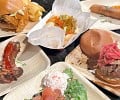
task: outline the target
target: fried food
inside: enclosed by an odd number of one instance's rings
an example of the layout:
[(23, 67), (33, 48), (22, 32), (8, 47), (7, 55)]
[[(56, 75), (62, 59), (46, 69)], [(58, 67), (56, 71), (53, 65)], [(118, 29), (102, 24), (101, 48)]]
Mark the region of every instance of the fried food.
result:
[(0, 6), (0, 9), (3, 9), (1, 10), (0, 11), (0, 27), (1, 29), (9, 31), (10, 30), (14, 31), (15, 32), (21, 32), (27, 24), (28, 22), (28, 17), (29, 19), (28, 15), (28, 11), (26, 5), (20, 0), (0, 0), (0, 5), (1, 5), (3, 6)]
[(34, 3), (29, 0), (0, 0), (0, 29), (7, 31), (21, 32), (25, 27), (28, 23), (30, 21), (38, 21), (40, 16), (42, 16), (42, 12), (45, 11), (43, 7), (42, 7), (36, 3)]
[(45, 9), (41, 6), (34, 2), (30, 2), (28, 5), (29, 19), (31, 21), (38, 21), (40, 16), (42, 16), (42, 12), (45, 12)]
[[(10, 15), (12, 16), (8, 15), (4, 15), (3, 18), (4, 16), (4, 20), (6, 23), (10, 23), (12, 26), (13, 28), (14, 26), (15, 32), (21, 32), (27, 24), (29, 20), (27, 7), (24, 11), (23, 15), (18, 13), (17, 12), (14, 16)], [(6, 29), (10, 29), (10, 27), (6, 27)]]

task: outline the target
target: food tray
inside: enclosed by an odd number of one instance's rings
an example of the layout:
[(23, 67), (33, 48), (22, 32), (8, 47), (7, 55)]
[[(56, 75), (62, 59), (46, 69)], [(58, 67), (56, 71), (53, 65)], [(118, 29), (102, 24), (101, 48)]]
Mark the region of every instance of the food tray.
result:
[(87, 91), (88, 99), (89, 100), (96, 100), (97, 97), (97, 100), (111, 100), (105, 95), (97, 88), (92, 84), (85, 78), (74, 68), (70, 65), (64, 62), (59, 62), (57, 63), (56, 63), (50, 67), (49, 67), (44, 71), (42, 72), (36, 77), (21, 85), (17, 88), (11, 92), (6, 95), (3, 100), (18, 100), (31, 99), (34, 94), (39, 92), (40, 88), (41, 81), (42, 79), (45, 75), (46, 74), (52, 71), (53, 72), (58, 71), (62, 71), (66, 68), (71, 68), (75, 77), (76, 78), (84, 85)]
[[(17, 66), (19, 66), (23, 68), (23, 75), (19, 77), (17, 81), (13, 81), (12, 83), (6, 84), (0, 84), (0, 96), (1, 96), (9, 92), (14, 89), (21, 84), (30, 79), (33, 77), (34, 77), (40, 73), (40, 72), (44, 70), (49, 66), (50, 66), (50, 61), (49, 59), (40, 47), (36, 46), (32, 46), (32, 45), (26, 42), (25, 45), (27, 46), (22, 45), (21, 49), (23, 49), (20, 52), (18, 58), (17, 56), (17, 61), (19, 61), (19, 63), (17, 63)], [(23, 40), (28, 41), (26, 40), (26, 36), (25, 34), (22, 34), (18, 35), (7, 40), (1, 43), (0, 44), (0, 58), (3, 58), (1, 57), (4, 50), (3, 50), (6, 44), (10, 41), (20, 41), (22, 42)]]
[[(88, 79), (95, 83), (96, 84), (109, 91), (118, 96), (120, 96), (120, 87), (119, 89), (120, 84), (116, 85), (112, 85), (102, 81), (95, 77), (93, 73), (89, 70), (87, 68), (87, 63), (86, 65), (87, 58), (82, 52), (79, 45), (71, 52), (71, 53), (66, 56), (65, 61), (66, 62), (70, 64), (76, 68), (78, 70), (79, 70), (80, 73)], [(120, 35), (111, 31), (108, 32), (111, 32), (112, 37), (114, 41), (118, 41), (119, 46), (120, 44), (119, 44), (120, 42)]]
[[(91, 13), (91, 17), (94, 19), (98, 19), (98, 20), (95, 24), (90, 27), (91, 29), (94, 28), (104, 29), (109, 30), (113, 30), (120, 29), (120, 20), (114, 19), (109, 17), (105, 17), (105, 16), (99, 14)], [(89, 9), (91, 5), (96, 4), (101, 4), (106, 6), (110, 6), (119, 5), (120, 4), (120, 0), (86, 0), (84, 1), (80, 1), (82, 11), (89, 12), (90, 12), (90, 9)]]

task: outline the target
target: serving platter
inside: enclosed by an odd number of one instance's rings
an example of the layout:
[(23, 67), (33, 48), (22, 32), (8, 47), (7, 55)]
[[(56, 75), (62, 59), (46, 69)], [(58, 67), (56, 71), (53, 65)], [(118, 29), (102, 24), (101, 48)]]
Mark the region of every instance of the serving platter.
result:
[[(114, 19), (109, 17), (105, 17), (105, 16), (99, 14), (91, 13), (91, 17), (94, 19), (98, 19), (96, 23), (89, 28), (97, 28), (102, 29), (113, 30), (120, 29), (120, 20)], [(101, 4), (107, 6), (109, 6), (120, 5), (120, 0), (84, 0), (86, 1), (82, 1), (80, 2), (82, 11), (89, 12), (90, 12), (90, 9), (89, 9), (91, 5), (96, 4)]]
[(0, 54), (0, 58), (2, 58), (2, 54), (4, 50), (4, 48), (9, 41), (19, 41), (21, 46), (19, 56), (17, 56), (16, 63), (16, 65), (22, 67), (23, 71), (23, 75), (19, 77), (17, 81), (14, 81), (8, 84), (7, 83), (5, 84), (0, 84), (0, 96), (1, 96), (9, 92), (14, 89), (21, 84), (30, 79), (33, 77), (34, 77), (40, 73), (40, 72), (44, 70), (49, 66), (50, 66), (50, 61), (49, 59), (40, 47), (36, 46), (34, 46), (28, 43), (27, 40), (26, 35), (24, 34), (20, 34), (18, 35), (13, 37), (5, 41), (0, 43), (0, 50), (1, 48)]
[(111, 100), (97, 88), (92, 84), (85, 78), (74, 68), (70, 65), (64, 62), (59, 62), (57, 63), (56, 63), (50, 67), (49, 67), (45, 70), (39, 74), (39, 75), (32, 79), (22, 84), (14, 90), (6, 95), (3, 99), (4, 100), (18, 100), (31, 99), (33, 95), (39, 92), (42, 78), (48, 73), (50, 72), (61, 71), (61, 73), (64, 69), (68, 68), (71, 68), (75, 77), (76, 78), (84, 85), (87, 91), (88, 99), (89, 100), (96, 100), (97, 97), (97, 100)]
[[(17, 33), (10, 31), (6, 32), (8, 31), (4, 31), (0, 29), (0, 38), (5, 37), (18, 35), (17, 34), (25, 33), (29, 32), (29, 31), (34, 25), (38, 23), (39, 22), (28, 22), (28, 24), (27, 24), (22, 32)], [(41, 19), (41, 18), (40, 17), (40, 19)]]
[[(79, 44), (73, 51), (66, 56), (65, 61), (66, 62), (70, 64), (76, 68), (81, 74), (94, 83), (105, 89), (118, 96), (120, 96), (120, 84), (114, 85), (109, 84), (106, 82), (102, 81), (95, 77), (94, 72), (93, 70), (88, 70), (87, 67), (87, 63), (86, 65), (87, 60), (87, 56), (84, 55), (81, 50)], [(119, 46), (120, 46), (120, 35), (114, 32), (110, 31), (108, 32), (111, 32), (112, 37), (114, 41), (117, 41)]]

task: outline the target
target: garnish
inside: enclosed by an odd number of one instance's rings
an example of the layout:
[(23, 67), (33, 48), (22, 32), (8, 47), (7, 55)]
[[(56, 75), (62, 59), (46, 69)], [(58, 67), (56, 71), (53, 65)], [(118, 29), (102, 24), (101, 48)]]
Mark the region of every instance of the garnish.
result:
[(26, 66), (26, 63), (25, 63), (21, 61), (18, 60), (14, 61), (18, 64), (20, 64), (22, 66)]
[(87, 95), (86, 90), (82, 84), (80, 84), (80, 82), (76, 79), (70, 79), (72, 80), (68, 80), (68, 84), (67, 88), (65, 92), (65, 96), (66, 100), (87, 100)]
[(65, 93), (65, 99), (68, 100), (87, 100), (87, 95), (85, 87), (76, 79), (73, 77), (73, 73), (71, 69), (65, 69), (63, 72), (67, 74), (70, 78), (69, 77), (68, 81), (67, 90), (66, 88), (64, 95)]
[(68, 68), (64, 70), (63, 73), (66, 73), (70, 78), (71, 80), (73, 78), (73, 74), (72, 69), (68, 69)]
[(120, 58), (120, 50), (117, 45), (117, 43), (111, 43), (113, 44), (106, 45), (101, 49), (99, 58), (98, 63), (99, 66), (103, 66), (109, 64), (110, 64), (116, 60), (119, 60)]

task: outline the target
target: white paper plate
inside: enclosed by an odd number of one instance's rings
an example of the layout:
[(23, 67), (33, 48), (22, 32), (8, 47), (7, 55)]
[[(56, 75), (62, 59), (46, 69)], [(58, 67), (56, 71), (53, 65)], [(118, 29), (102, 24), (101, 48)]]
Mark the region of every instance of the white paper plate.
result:
[[(8, 84), (0, 84), (0, 96), (1, 96), (9, 92), (14, 89), (14, 88), (18, 86), (24, 82), (32, 78), (33, 77), (35, 77), (39, 73), (44, 70), (49, 66), (50, 66), (50, 61), (44, 52), (37, 46), (32, 46), (31, 44), (27, 43), (25, 49), (24, 47), (24, 51), (21, 51), (21, 54), (18, 59), (20, 62), (24, 64), (24, 66), (20, 66), (22, 64), (17, 65), (19, 66), (22, 67), (24, 72), (23, 71), (23, 75), (19, 77), (17, 81), (13, 81), (12, 83)], [(3, 48), (7, 42), (13, 40), (11, 41), (16, 41), (21, 39), (19, 38), (23, 39), (23, 37), (27, 36), (24, 34), (20, 34), (1, 43), (0, 44), (0, 57), (2, 56), (1, 52), (2, 53), (4, 48)]]
[[(91, 17), (96, 19), (97, 17), (98, 21), (90, 28), (97, 28), (102, 29), (113, 30), (120, 29), (120, 20), (115, 19), (108, 17), (102, 16), (99, 14), (91, 13)], [(87, 1), (82, 1), (80, 2), (82, 10), (86, 12), (90, 12), (89, 8), (90, 8), (91, 5), (96, 4), (102, 4), (106, 6), (109, 6), (120, 5), (120, 0), (85, 0)]]
[(97, 100), (111, 100), (99, 90), (92, 84), (79, 73), (78, 71), (68, 64), (64, 62), (59, 62), (55, 64), (50, 67), (48, 67), (48, 69), (40, 73), (37, 77), (32, 79), (21, 85), (11, 92), (6, 95), (3, 100), (21, 100), (33, 98), (31, 97), (40, 90), (40, 86), (42, 78), (46, 75), (44, 74), (46, 74), (52, 71), (62, 71), (66, 68), (71, 68), (73, 71), (74, 75), (80, 82), (81, 83), (84, 85), (87, 90), (88, 100), (96, 100), (97, 97)]

